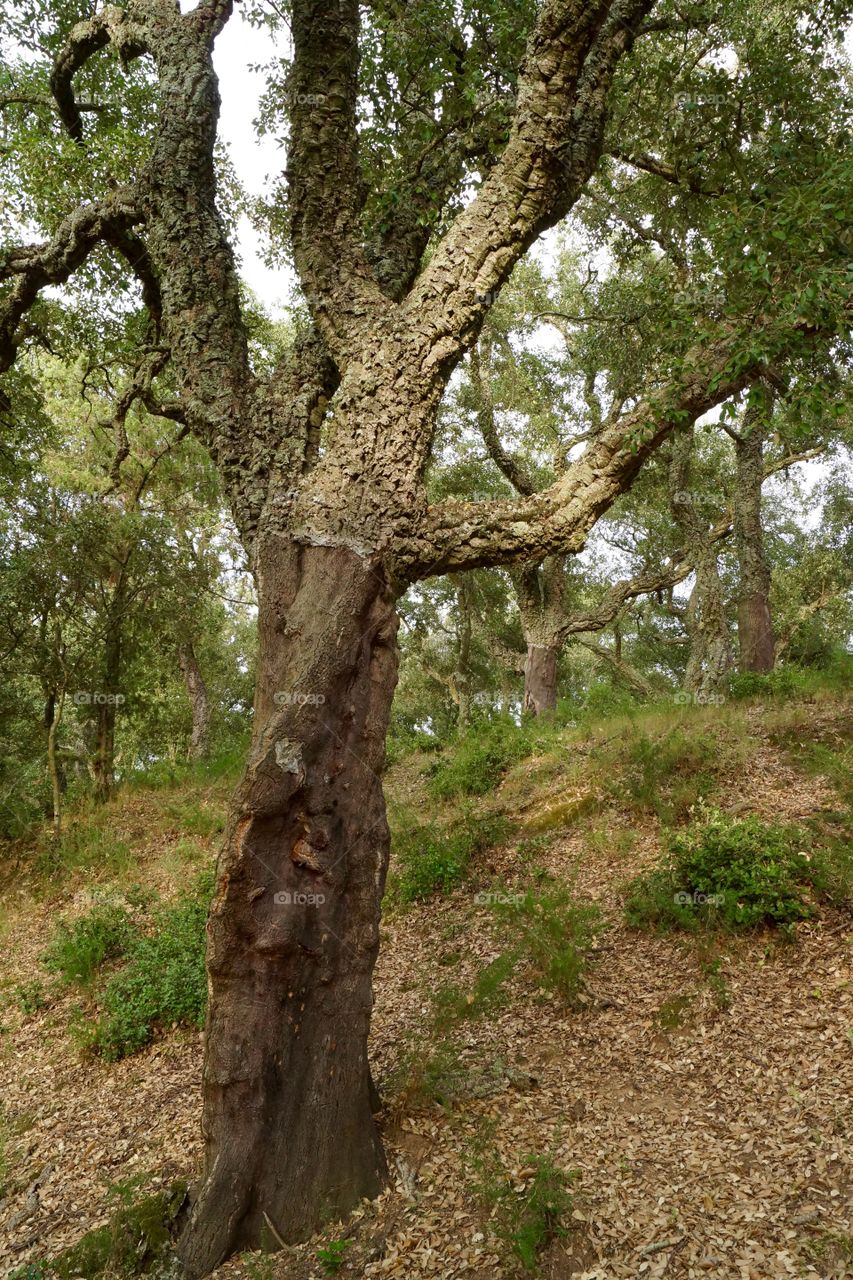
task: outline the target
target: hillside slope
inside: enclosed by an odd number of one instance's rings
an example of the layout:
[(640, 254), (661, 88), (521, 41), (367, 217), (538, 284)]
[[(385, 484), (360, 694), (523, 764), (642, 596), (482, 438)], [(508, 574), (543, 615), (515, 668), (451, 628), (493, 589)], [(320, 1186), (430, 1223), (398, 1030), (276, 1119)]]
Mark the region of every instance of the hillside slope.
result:
[[(422, 1276), (481, 1278), (515, 1274), (522, 1267), (519, 1210), (542, 1185), (543, 1169), (569, 1173), (559, 1224), (545, 1205), (537, 1254), (541, 1275), (592, 1280), (642, 1276), (836, 1280), (853, 1275), (853, 920), (847, 908), (826, 902), (786, 933), (765, 927), (743, 934), (640, 931), (624, 924), (625, 882), (658, 863), (667, 824), (682, 827), (702, 796), (726, 812), (809, 828), (839, 844), (849, 839), (851, 706), (830, 694), (805, 700), (661, 711), (596, 727), (555, 729), (481, 796), (434, 799), (435, 760), (412, 756), (389, 770), (388, 793), (399, 838), (377, 972), (372, 1051), (393, 1184), (381, 1198), (315, 1241), (270, 1258), (254, 1255), (221, 1268), (221, 1277)], [(80, 1026), (92, 1017), (98, 993), (60, 985), (41, 960), (61, 921), (90, 908), (92, 873), (80, 869), (47, 884), (21, 864), (5, 887), (3, 1021), (0, 1061), (4, 1163), (0, 1265), (32, 1280), (46, 1273), (40, 1267), (113, 1213), (118, 1183), (129, 1197), (193, 1175), (199, 1156), (200, 1032), (188, 1027), (160, 1031), (146, 1049), (113, 1063), (80, 1049)], [(228, 781), (212, 786), (126, 792), (99, 820), (131, 853), (100, 877), (99, 892), (142, 902), (140, 887), (168, 898), (213, 857)], [(509, 927), (492, 905), (569, 885), (575, 902), (601, 910), (587, 967), (571, 1001), (541, 980), (530, 951), (517, 953), (499, 974)], [(498, 815), (505, 826), (498, 845), (470, 853), (445, 894), (404, 893), (412, 850), (455, 822), (485, 827)]]

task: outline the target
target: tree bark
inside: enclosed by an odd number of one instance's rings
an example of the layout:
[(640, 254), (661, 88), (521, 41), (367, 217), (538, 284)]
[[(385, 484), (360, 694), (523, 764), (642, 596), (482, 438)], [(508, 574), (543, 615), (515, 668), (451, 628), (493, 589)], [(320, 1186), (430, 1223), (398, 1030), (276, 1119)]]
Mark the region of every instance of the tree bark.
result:
[(57, 753), (56, 740), (64, 709), (65, 691), (64, 686), (57, 695), (52, 692), (50, 700), (50, 716), (48, 726), (47, 747), (48, 770), (51, 783), (52, 803), (52, 836), (57, 839), (61, 830), (61, 818), (63, 783), (61, 766)]
[(691, 465), (694, 441), (693, 423), (673, 433), (670, 469), (670, 499), (672, 512), (694, 564), (695, 578), (685, 615), (690, 644), (684, 684), (685, 690), (699, 700), (719, 694), (731, 665), (731, 653), (725, 604), (718, 568), (716, 543), (706, 520), (700, 514), (690, 485)]
[(524, 680), (523, 711), (537, 716), (556, 709), (557, 701), (557, 664), (560, 648), (559, 644), (543, 645), (528, 643), (524, 667)]
[(764, 476), (763, 450), (764, 433), (761, 409), (752, 406), (745, 415), (741, 432), (735, 437), (736, 487), (734, 510), (734, 530), (739, 569), (738, 634), (741, 670), (764, 673), (772, 671), (775, 659), (775, 646), (769, 601), (771, 575), (764, 548), (761, 514), (761, 493)]
[(190, 757), (194, 762), (206, 758), (209, 750), (210, 724), (210, 704), (208, 691), (191, 642), (186, 642), (179, 647), (178, 656), (180, 667), (187, 691), (191, 709), (192, 723), (190, 747)]
[(233, 1251), (297, 1240), (381, 1190), (387, 1170), (372, 1111), (367, 1045), (380, 910), (390, 848), (380, 774), (397, 666), (395, 601), (380, 569), (347, 548), (297, 547), (271, 538), (278, 550), (263, 552), (259, 569), (259, 670), (253, 743), (247, 770), (235, 796), (210, 917), (208, 964), (210, 994), (204, 1075), (205, 1176), (179, 1246), (189, 1277), (204, 1276)]

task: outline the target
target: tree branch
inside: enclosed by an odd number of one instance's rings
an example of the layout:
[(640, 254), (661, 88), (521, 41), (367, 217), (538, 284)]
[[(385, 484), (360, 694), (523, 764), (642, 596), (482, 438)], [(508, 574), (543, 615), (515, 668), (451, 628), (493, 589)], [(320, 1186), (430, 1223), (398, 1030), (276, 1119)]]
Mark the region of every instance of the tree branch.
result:
[(620, 494), (629, 488), (645, 460), (675, 427), (694, 420), (748, 385), (762, 370), (752, 366), (736, 374), (725, 375), (731, 345), (722, 340), (706, 350), (690, 354), (683, 379), (629, 412), (618, 422), (605, 428), (580, 458), (550, 488), (521, 499), (474, 503), (449, 501), (429, 509), (423, 524), (408, 544), (401, 546), (398, 572), (408, 582), (452, 570), (540, 560), (545, 554), (576, 553), (582, 549), (587, 532)]
[(504, 448), (498, 434), (489, 377), (483, 370), (479, 347), (475, 344), (470, 353), (470, 376), (478, 397), (477, 422), (489, 455), (508, 481), (519, 494), (528, 496), (535, 491), (535, 486), (521, 461)]
[(472, 202), (459, 213), (403, 305), (405, 319), (431, 339), (430, 366), (450, 367), (475, 336), (497, 292), (524, 251), (542, 232), (568, 213), (594, 169), (601, 154), (609, 88), (619, 59), (632, 44), (634, 31), (654, 0), (602, 0), (588, 5), (572, 0), (544, 0), (526, 55), (519, 82), (518, 103), (508, 143)]
[(0, 282), (14, 280), (12, 288), (0, 304), (0, 373), (11, 366), (23, 335), (19, 331), (20, 322), (44, 286), (63, 284), (86, 259), (96, 245), (112, 236), (119, 240), (128, 235), (135, 222), (141, 221), (139, 188), (123, 187), (102, 200), (81, 206), (62, 221), (50, 242), (9, 250), (0, 257)]
[(311, 299), (312, 314), (333, 356), (344, 358), (372, 319), (390, 310), (391, 304), (381, 291), (361, 245), (362, 184), (359, 170), (357, 124), (359, 0), (295, 0), (293, 7), (294, 60), (288, 83), (292, 127), (287, 172), (290, 197), (291, 235), (294, 258), (305, 294)]

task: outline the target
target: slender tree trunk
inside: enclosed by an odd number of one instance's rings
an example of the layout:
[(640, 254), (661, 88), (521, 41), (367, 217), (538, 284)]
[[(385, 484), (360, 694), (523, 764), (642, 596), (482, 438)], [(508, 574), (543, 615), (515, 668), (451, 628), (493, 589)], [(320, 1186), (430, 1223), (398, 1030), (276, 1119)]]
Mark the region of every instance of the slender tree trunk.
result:
[(190, 758), (195, 761), (204, 759), (209, 752), (210, 706), (208, 691), (191, 642), (186, 642), (179, 647), (178, 657), (191, 708), (192, 723), (190, 749)]
[(527, 649), (524, 665), (524, 690), (522, 708), (524, 712), (539, 715), (557, 709), (557, 666), (561, 646), (560, 631), (565, 609), (565, 565), (563, 556), (548, 556), (538, 565), (527, 566), (512, 576), (518, 601), (523, 634)]
[(557, 703), (557, 665), (560, 647), (558, 643), (547, 645), (528, 643), (524, 667), (524, 682), (523, 711), (538, 715), (555, 710)]
[(373, 1117), (367, 1046), (380, 909), (390, 848), (380, 776), (397, 667), (395, 608), (380, 571), (348, 549), (328, 547), (293, 548), (279, 542), (276, 555), (262, 554), (259, 569), (259, 668), (253, 745), (247, 770), (235, 796), (209, 924), (210, 997), (204, 1075), (205, 1178), (179, 1246), (189, 1277), (202, 1277), (233, 1251), (305, 1238), (325, 1220), (348, 1212), (362, 1197), (376, 1195), (386, 1177), (385, 1160)]
[(691, 466), (694, 441), (694, 429), (693, 424), (673, 434), (670, 470), (670, 499), (673, 516), (681, 532), (695, 569), (695, 580), (686, 611), (686, 622), (690, 645), (684, 684), (685, 690), (700, 700), (718, 694), (725, 682), (732, 660), (725, 603), (718, 568), (716, 543), (711, 539), (707, 520), (699, 513), (690, 484)]
[(457, 732), (462, 733), (470, 726), (472, 711), (472, 675), (470, 665), (472, 634), (473, 585), (470, 573), (457, 578), (455, 582), (458, 626), (457, 668), (455, 684), (457, 697)]
[(769, 601), (771, 575), (764, 548), (761, 514), (761, 494), (764, 471), (763, 451), (764, 435), (761, 410), (756, 408), (747, 411), (740, 434), (735, 442), (736, 470), (736, 485), (734, 511), (734, 530), (739, 569), (738, 634), (741, 670), (765, 673), (773, 669), (775, 658), (775, 646)]
[(63, 688), (58, 695), (51, 693), (50, 702), (51, 706), (47, 740), (47, 750), (48, 770), (51, 783), (52, 799), (52, 834), (55, 839), (59, 836), (61, 828), (61, 820), (63, 781), (61, 767), (57, 755), (56, 740), (64, 709), (65, 689)]

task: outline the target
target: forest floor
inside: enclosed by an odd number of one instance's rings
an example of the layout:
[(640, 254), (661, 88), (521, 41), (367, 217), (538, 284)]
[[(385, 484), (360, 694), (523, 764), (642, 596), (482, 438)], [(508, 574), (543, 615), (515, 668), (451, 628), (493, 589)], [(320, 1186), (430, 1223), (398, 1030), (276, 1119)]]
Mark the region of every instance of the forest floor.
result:
[[(499, 1238), (506, 1198), (482, 1189), (484, 1167), (520, 1197), (535, 1177), (537, 1156), (573, 1175), (565, 1227), (539, 1253), (545, 1280), (706, 1277), (712, 1280), (840, 1279), (853, 1276), (853, 917), (828, 908), (797, 926), (793, 941), (767, 929), (744, 936), (654, 935), (623, 924), (624, 884), (660, 857), (663, 829), (654, 802), (639, 802), (621, 782), (625, 743), (642, 735), (653, 743), (673, 727), (656, 712), (555, 738), (552, 751), (517, 763), (477, 806), (514, 815), (516, 837), (478, 857), (465, 883), (445, 896), (392, 909), (383, 921), (372, 1040), (373, 1072), (386, 1104), (381, 1120), (391, 1176), (387, 1192), (323, 1235), (277, 1255), (243, 1255), (215, 1273), (222, 1280), (303, 1280), (321, 1276), (485, 1279), (520, 1274)], [(54, 1255), (110, 1217), (117, 1185), (154, 1189), (177, 1177), (193, 1178), (200, 1158), (200, 1033), (175, 1028), (137, 1054), (112, 1064), (82, 1053), (73, 1030), (81, 995), (49, 986), (45, 1008), (19, 994), (46, 980), (41, 958), (59, 919), (86, 909), (91, 886), (81, 873), (47, 887), (18, 870), (6, 882), (2, 923), (4, 967), (0, 1076), (5, 1193), (0, 1205), (0, 1271), (5, 1274)], [(723, 809), (782, 822), (840, 821), (851, 796), (836, 767), (822, 773), (820, 761), (849, 759), (853, 711), (839, 697), (674, 711), (683, 738), (712, 742), (711, 799)], [(520, 891), (551, 876), (571, 884), (578, 899), (597, 902), (605, 919), (580, 1003), (570, 1008), (517, 964), (502, 1002), (457, 1028), (431, 1096), (406, 1086), (406, 1062), (426, 1053), (435, 991), (450, 982), (463, 992), (504, 943), (481, 891), (496, 884)], [(133, 852), (132, 877), (167, 895), (181, 886), (182, 813), (222, 800), (222, 787), (198, 791), (129, 791), (114, 802), (110, 822)], [(388, 772), (391, 801), (429, 812), (427, 758), (410, 758)], [(690, 799), (690, 778), (659, 779), (659, 794)], [(212, 854), (217, 836), (199, 841)]]

